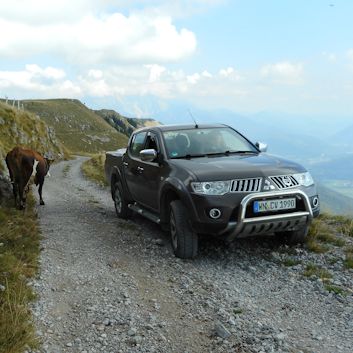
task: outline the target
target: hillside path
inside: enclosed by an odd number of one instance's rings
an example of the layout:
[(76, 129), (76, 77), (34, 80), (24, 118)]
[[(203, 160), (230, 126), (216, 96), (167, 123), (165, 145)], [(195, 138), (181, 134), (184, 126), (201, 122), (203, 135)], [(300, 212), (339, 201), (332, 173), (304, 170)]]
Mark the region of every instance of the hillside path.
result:
[[(230, 246), (213, 239), (202, 241), (199, 257), (192, 261), (183, 261), (174, 257), (170, 248), (168, 235), (156, 225), (135, 215), (130, 221), (118, 220), (108, 189), (98, 187), (82, 177), (80, 167), (85, 158), (80, 157), (75, 160), (67, 161), (51, 166), (51, 177), (45, 180), (43, 195), (46, 205), (38, 208), (41, 230), (43, 234), (40, 277), (34, 284), (39, 297), (33, 309), (39, 334), (43, 341), (42, 352), (100, 352), (104, 353), (131, 352), (181, 353), (234, 352), (352, 353), (353, 344), (353, 297), (335, 296), (322, 289), (322, 283), (304, 278), (300, 266), (286, 267), (275, 261), (282, 250), (271, 240), (243, 240)], [(308, 256), (303, 249), (296, 250), (297, 256)]]

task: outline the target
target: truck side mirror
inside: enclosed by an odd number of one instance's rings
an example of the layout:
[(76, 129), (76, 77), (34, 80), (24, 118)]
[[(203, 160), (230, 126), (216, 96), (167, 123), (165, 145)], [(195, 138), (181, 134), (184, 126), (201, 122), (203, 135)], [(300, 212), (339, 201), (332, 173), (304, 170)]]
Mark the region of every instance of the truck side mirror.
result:
[(142, 161), (147, 162), (152, 162), (156, 160), (157, 156), (157, 151), (153, 149), (144, 149), (139, 152), (139, 155)]
[(256, 142), (255, 145), (259, 150), (261, 152), (265, 152), (267, 151), (268, 145), (264, 143), (260, 142)]

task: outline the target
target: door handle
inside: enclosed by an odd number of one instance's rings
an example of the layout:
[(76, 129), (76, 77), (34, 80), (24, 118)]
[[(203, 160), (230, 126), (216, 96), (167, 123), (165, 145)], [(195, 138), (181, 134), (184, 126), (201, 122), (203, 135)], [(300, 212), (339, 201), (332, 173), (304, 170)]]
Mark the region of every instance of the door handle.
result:
[(144, 168), (139, 166), (138, 165), (137, 169), (141, 174), (144, 170)]
[(127, 167), (129, 164), (127, 162), (123, 162), (123, 166)]

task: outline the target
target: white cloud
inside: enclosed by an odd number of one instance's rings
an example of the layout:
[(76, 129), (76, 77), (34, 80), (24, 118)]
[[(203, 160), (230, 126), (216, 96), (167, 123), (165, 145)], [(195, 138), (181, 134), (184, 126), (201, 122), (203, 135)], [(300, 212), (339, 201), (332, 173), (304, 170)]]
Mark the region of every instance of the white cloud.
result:
[(51, 97), (77, 97), (81, 95), (81, 88), (75, 84), (70, 80), (66, 79), (66, 74), (63, 70), (51, 67), (42, 68), (37, 65), (32, 64), (30, 65), (26, 65), (24, 70), (16, 71), (0, 71), (0, 87), (1, 91), (8, 95), (15, 93), (17, 95), (26, 97), (30, 96)]
[(304, 72), (302, 63), (292, 63), (285, 61), (287, 62), (281, 62), (273, 64), (266, 65), (261, 68), (260, 72), (262, 77), (270, 80), (275, 83), (291, 85), (299, 84), (303, 82), (303, 74)]
[(35, 77), (57, 80), (64, 78), (66, 74), (64, 70), (51, 67), (42, 68), (35, 64), (30, 64), (26, 65), (26, 71), (31, 74)]
[(220, 76), (227, 77), (231, 75), (234, 71), (235, 70), (231, 67), (229, 67), (225, 69), (221, 69), (219, 72)]
[(201, 75), (204, 77), (208, 78), (212, 78), (214, 76), (206, 70), (204, 70)]
[(171, 15), (175, 18), (183, 18), (188, 17), (208, 11), (214, 7), (224, 4), (228, 0), (177, 0), (179, 1), (171, 0), (147, 0), (142, 2), (147, 6), (144, 10), (144, 12), (166, 15)]
[(38, 25), (58, 23), (68, 23), (73, 21), (80, 15), (89, 13), (93, 10), (95, 1), (89, 0), (77, 0), (73, 1), (69, 0), (14, 0), (10, 1), (0, 1), (0, 13), (2, 18), (12, 22), (23, 23), (34, 25)]
[(235, 80), (240, 80), (241, 78), (240, 73), (233, 68), (234, 67), (228, 67), (219, 70), (219, 76), (223, 78), (227, 78)]
[(95, 79), (101, 79), (103, 76), (103, 72), (100, 70), (96, 70), (92, 69), (88, 71), (88, 77)]
[[(23, 21), (21, 11), (32, 11), (26, 8), (8, 17), (0, 11), (0, 29), (3, 34), (0, 43), (0, 57), (5, 58), (24, 58), (44, 54), (64, 58), (73, 65), (86, 65), (110, 64), (120, 62), (164, 62), (175, 61), (192, 54), (196, 48), (196, 38), (193, 32), (184, 28), (177, 29), (170, 16), (149, 14), (141, 12), (131, 14), (126, 16), (118, 12), (107, 14), (94, 15), (85, 11), (82, 16), (79, 12), (76, 18), (72, 13), (72, 19), (68, 22), (60, 21), (60, 14), (61, 8), (55, 0), (53, 8), (59, 7), (58, 20), (52, 22), (43, 20), (36, 23)], [(82, 1), (73, 8), (77, 11), (77, 6), (82, 5)], [(52, 5), (47, 1), (46, 9)]]
[(162, 98), (179, 98), (195, 96), (203, 97), (207, 96), (218, 97), (224, 96), (243, 95), (248, 91), (235, 79), (239, 75), (236, 70), (227, 68), (219, 70), (227, 75), (213, 74), (206, 70), (201, 72), (187, 73), (180, 69), (172, 70), (158, 64), (143, 65), (138, 64), (110, 66), (103, 69), (92, 68), (84, 71), (76, 77), (68, 81), (65, 71), (59, 68), (47, 67), (42, 67), (32, 64), (19, 71), (0, 71), (0, 94), (8, 94), (17, 91), (20, 96), (28, 96), (41, 98), (52, 97), (54, 89), (59, 89), (55, 96), (76, 97), (83, 96), (100, 97), (119, 97), (151, 95)]
[(188, 75), (186, 78), (188, 83), (193, 84), (193, 85), (197, 83), (200, 79), (201, 77), (199, 73), (195, 73), (191, 75)]
[(164, 72), (166, 71), (166, 68), (162, 66), (155, 64), (151, 64), (153, 65), (146, 65), (144, 66), (150, 70), (149, 81), (152, 82), (158, 81), (163, 73)]

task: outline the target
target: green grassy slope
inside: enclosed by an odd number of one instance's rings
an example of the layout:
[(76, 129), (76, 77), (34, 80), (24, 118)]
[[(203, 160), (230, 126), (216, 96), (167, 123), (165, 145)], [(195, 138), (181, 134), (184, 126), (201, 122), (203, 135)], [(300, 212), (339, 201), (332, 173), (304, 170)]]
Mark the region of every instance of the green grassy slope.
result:
[(14, 146), (19, 145), (37, 150), (39, 153), (43, 154), (47, 152), (51, 153), (55, 157), (63, 158), (67, 153), (65, 149), (58, 140), (53, 130), (48, 127), (44, 122), (33, 114), (23, 111), (15, 109), (8, 105), (0, 101), (0, 171), (5, 169), (4, 159), (7, 152), (11, 150)]
[(33, 112), (46, 122), (49, 126), (53, 127), (59, 140), (73, 153), (96, 153), (105, 151), (118, 149), (127, 145), (127, 137), (121, 133), (118, 132), (93, 111), (77, 100), (69, 99), (51, 99), (47, 100), (28, 100), (22, 101), (26, 110)]
[(40, 340), (36, 338), (36, 333), (29, 305), (31, 301), (35, 300), (36, 296), (31, 286), (27, 284), (29, 280), (37, 275), (38, 269), (38, 259), (40, 252), (40, 234), (34, 197), (30, 197), (28, 201), (26, 212), (17, 210), (12, 206), (8, 206), (0, 203), (0, 283), (2, 287), (0, 291), (0, 353), (19, 353), (31, 351), (38, 351)]
[(128, 118), (124, 116), (113, 110), (103, 109), (101, 110), (95, 110), (94, 112), (101, 117), (108, 123), (118, 131), (126, 135), (126, 136), (130, 136), (133, 131), (138, 128), (149, 126), (159, 125), (159, 122), (152, 119), (148, 119)]

